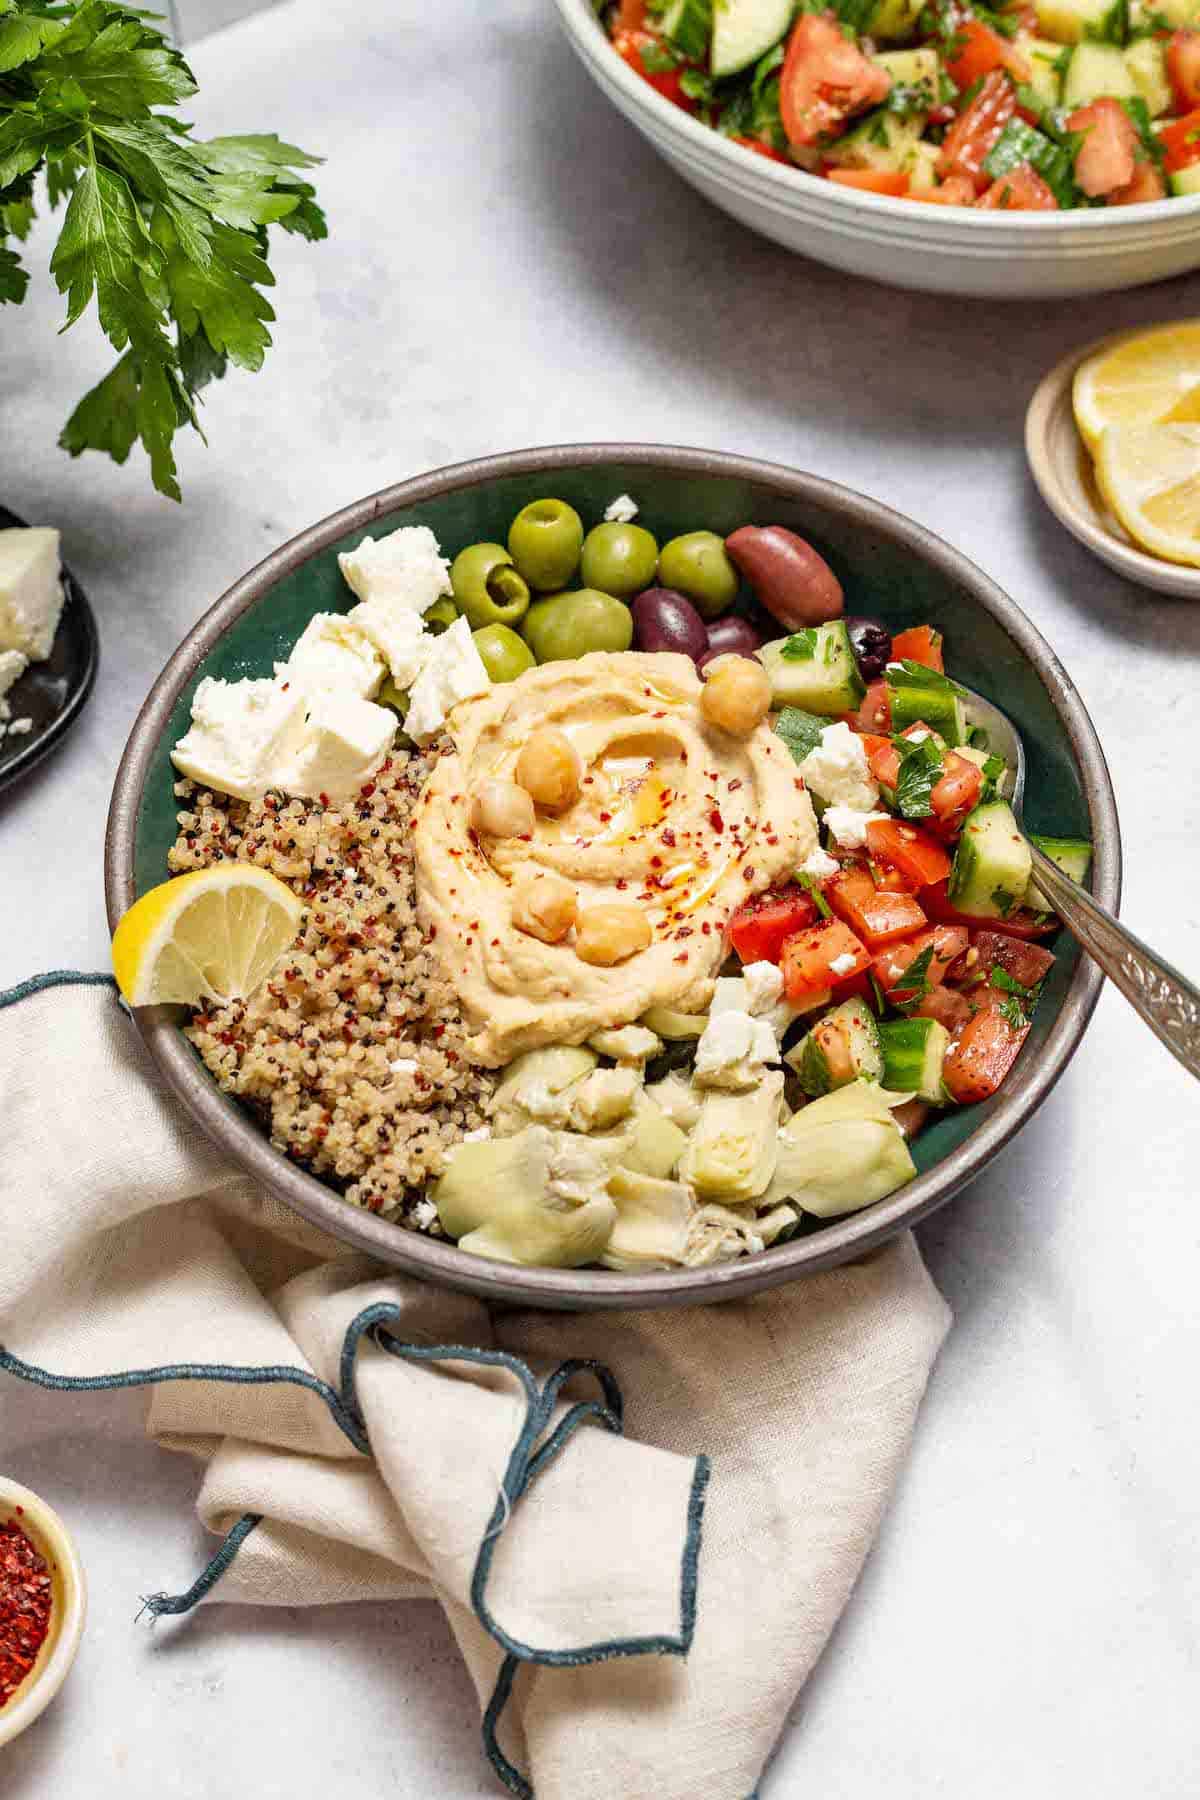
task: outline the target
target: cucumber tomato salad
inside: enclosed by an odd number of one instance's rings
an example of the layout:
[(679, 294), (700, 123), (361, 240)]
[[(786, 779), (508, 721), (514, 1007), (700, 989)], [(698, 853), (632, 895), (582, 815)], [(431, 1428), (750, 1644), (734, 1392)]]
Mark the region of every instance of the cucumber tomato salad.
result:
[(601, 9), (616, 52), (663, 96), (749, 151), (849, 188), (943, 205), (1036, 211), (1129, 204), (1200, 192), (1200, 0), (1007, 0), (998, 11), (976, 0), (798, 0), (623, 0)]

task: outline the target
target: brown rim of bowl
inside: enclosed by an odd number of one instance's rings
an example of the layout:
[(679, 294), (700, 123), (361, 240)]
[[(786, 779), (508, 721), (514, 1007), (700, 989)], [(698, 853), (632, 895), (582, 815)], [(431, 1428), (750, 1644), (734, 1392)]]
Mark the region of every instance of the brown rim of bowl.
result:
[[(133, 1017), (154, 1061), (205, 1133), (297, 1213), (341, 1240), (420, 1278), (504, 1303), (565, 1308), (631, 1308), (716, 1302), (760, 1291), (860, 1256), (933, 1212), (983, 1169), (1045, 1100), (1075, 1051), (1096, 1004), (1103, 978), (1095, 964), (1082, 955), (1037, 1063), (1026, 1065), (1015, 1089), (1003, 1089), (992, 1111), (962, 1145), (890, 1198), (808, 1236), (755, 1257), (699, 1270), (630, 1272), (532, 1268), (489, 1261), (349, 1207), (333, 1190), (283, 1157), (251, 1119), (219, 1091), (178, 1030), (174, 1009), (148, 1008)], [(232, 622), (277, 581), (330, 543), (402, 508), (503, 477), (616, 464), (662, 468), (684, 474), (744, 480), (800, 500), (837, 504), (851, 520), (887, 536), (975, 597), (1035, 667), (1067, 732), (1081, 775), (1096, 848), (1093, 881), (1097, 898), (1115, 912), (1121, 888), (1121, 849), (1114, 794), (1106, 762), (1089, 715), (1054, 651), (1011, 599), (965, 556), (924, 528), (874, 500), (816, 476), (755, 459), (668, 445), (601, 443), (530, 449), (451, 465), (389, 487), (336, 512), (281, 546), (233, 585), (193, 627), (156, 680), (135, 721), (115, 779), (106, 835), (105, 886), (110, 929), (135, 898), (133, 874), (138, 808), (151, 757), (182, 688)]]

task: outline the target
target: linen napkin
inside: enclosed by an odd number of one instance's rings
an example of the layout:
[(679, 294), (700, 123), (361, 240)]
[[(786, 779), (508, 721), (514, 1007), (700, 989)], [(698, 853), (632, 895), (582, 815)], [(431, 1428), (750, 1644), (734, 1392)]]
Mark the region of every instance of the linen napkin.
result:
[(50, 1388), (148, 1386), (148, 1430), (159, 1443), (202, 1459), (199, 1516), (224, 1541), (189, 1593), (150, 1599), (152, 1613), (182, 1612), (205, 1598), (284, 1606), (435, 1596), (443, 1607), (479, 1695), (485, 1750), (505, 1787), (543, 1800), (607, 1800), (615, 1792), (667, 1800), (745, 1800), (860, 1571), (901, 1464), (949, 1314), (908, 1235), (866, 1259), (769, 1293), (704, 1309), (581, 1315), (495, 1310), (378, 1267), (297, 1218), (223, 1159), (162, 1089), (105, 976), (44, 976), (0, 997), (0, 1106), (6, 1129), (0, 1180), (9, 1251), (0, 1268), (0, 1370)]

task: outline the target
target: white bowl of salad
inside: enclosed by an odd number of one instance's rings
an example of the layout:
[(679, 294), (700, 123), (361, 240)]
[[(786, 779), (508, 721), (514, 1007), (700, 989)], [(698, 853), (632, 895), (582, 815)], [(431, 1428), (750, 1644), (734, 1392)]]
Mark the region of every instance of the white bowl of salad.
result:
[(572, 45), (602, 89), (687, 181), (736, 218), (789, 248), (855, 274), (915, 289), (975, 296), (1043, 298), (1134, 287), (1200, 267), (1200, 0), (1037, 0), (1009, 0), (1000, 12), (977, 0), (833, 0), (829, 10), (774, 0), (555, 0)]

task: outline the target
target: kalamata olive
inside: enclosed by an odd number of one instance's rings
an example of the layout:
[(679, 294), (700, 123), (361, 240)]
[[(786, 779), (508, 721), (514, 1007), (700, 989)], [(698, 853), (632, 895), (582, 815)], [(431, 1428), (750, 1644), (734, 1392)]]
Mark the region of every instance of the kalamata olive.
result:
[(671, 588), (656, 587), (645, 590), (634, 599), (631, 607), (637, 649), (648, 652), (674, 652), (699, 660), (709, 648), (709, 634), (699, 613), (686, 597)]
[(842, 615), (844, 604), (842, 586), (826, 562), (804, 539), (783, 526), (745, 526), (732, 533), (724, 542), (729, 557), (751, 585), (759, 601), (779, 624), (790, 632), (827, 622)]
[(730, 614), (715, 621), (707, 628), (708, 647), (699, 659), (698, 666), (702, 671), (708, 663), (720, 655), (733, 654), (752, 656), (765, 640), (762, 635), (747, 618)]
[(868, 683), (881, 677), (891, 655), (891, 634), (880, 621), (866, 617), (852, 616), (846, 618), (845, 622), (860, 674)]

